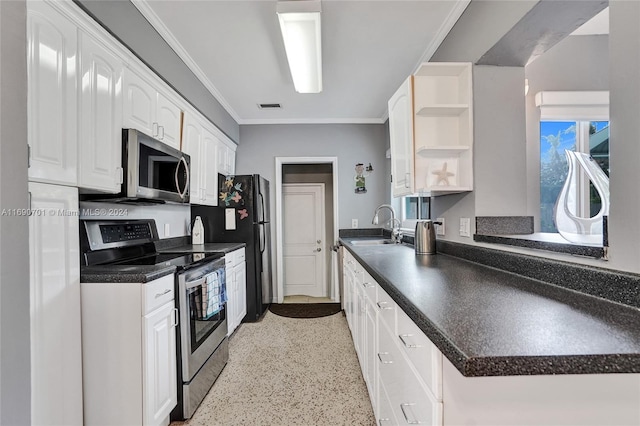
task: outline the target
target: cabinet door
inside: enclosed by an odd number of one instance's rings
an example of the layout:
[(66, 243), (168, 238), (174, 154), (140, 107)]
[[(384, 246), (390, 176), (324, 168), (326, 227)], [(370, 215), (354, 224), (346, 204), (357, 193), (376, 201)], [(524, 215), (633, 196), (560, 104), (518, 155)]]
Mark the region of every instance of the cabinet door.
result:
[(167, 418), (177, 402), (176, 341), (175, 327), (177, 323), (177, 312), (173, 300), (144, 317), (143, 366), (143, 425), (160, 425)]
[(201, 161), (202, 155), (201, 151), (202, 141), (202, 129), (200, 124), (191, 115), (185, 115), (184, 128), (183, 151), (190, 156), (190, 202), (193, 204), (200, 204), (202, 200), (201, 183)]
[(80, 289), (79, 262), (79, 229), (78, 216), (72, 213), (78, 211), (78, 193), (76, 188), (31, 182), (29, 186), (32, 210), (39, 213), (29, 217), (31, 343), (31, 419), (33, 425), (82, 425), (83, 421)]
[(158, 126), (156, 120), (156, 100), (157, 92), (151, 85), (132, 70), (126, 68), (124, 72), (124, 128), (134, 128), (152, 137), (158, 137)]
[(224, 175), (230, 175), (229, 171), (228, 154), (228, 148), (222, 141), (218, 141), (216, 145), (217, 157), (217, 164), (218, 172)]
[(123, 177), (121, 164), (122, 160), (122, 82), (123, 64), (120, 59), (87, 34), (81, 34), (81, 87), (80, 132), (81, 136), (79, 170), (79, 187), (105, 191), (115, 193), (119, 192)]
[(78, 55), (76, 26), (56, 11), (54, 7), (44, 2), (28, 2), (27, 34), (28, 46), (28, 142), (30, 149), (30, 164), (28, 175), (30, 180), (76, 186), (77, 182), (77, 98), (77, 59)]
[(167, 144), (177, 149), (181, 149), (180, 144), (180, 123), (181, 109), (168, 98), (159, 91), (157, 94), (157, 113), (158, 133), (159, 131), (158, 139)]
[[(227, 335), (231, 335), (236, 327), (235, 320), (237, 316), (236, 312), (237, 300), (238, 296), (237, 291), (237, 284), (232, 263), (230, 263), (225, 269), (226, 278), (227, 304), (226, 310), (227, 314), (227, 325), (228, 331)], [(225, 257), (230, 255), (226, 254)]]
[(246, 315), (247, 311), (246, 290), (246, 262), (241, 262), (234, 267), (234, 272), (236, 284), (237, 294), (236, 317), (235, 323), (237, 327), (240, 324)]
[(376, 413), (378, 408), (377, 367), (376, 363), (377, 351), (377, 310), (370, 302), (366, 301), (365, 328), (364, 332), (365, 336), (365, 357), (364, 355), (365, 362), (363, 371), (374, 411)]
[(230, 175), (234, 175), (235, 173), (236, 151), (236, 150), (232, 148), (228, 148), (227, 155), (227, 174)]
[(394, 198), (395, 197), (414, 193), (414, 171), (413, 124), (412, 77), (409, 77), (392, 97), (388, 102), (390, 137), (392, 182), (392, 189)]
[(202, 149), (200, 161), (202, 186), (201, 189), (202, 194), (201, 201), (203, 205), (217, 206), (218, 202), (218, 170), (216, 166), (217, 149), (218, 139), (214, 136), (212, 132), (203, 127), (202, 144)]

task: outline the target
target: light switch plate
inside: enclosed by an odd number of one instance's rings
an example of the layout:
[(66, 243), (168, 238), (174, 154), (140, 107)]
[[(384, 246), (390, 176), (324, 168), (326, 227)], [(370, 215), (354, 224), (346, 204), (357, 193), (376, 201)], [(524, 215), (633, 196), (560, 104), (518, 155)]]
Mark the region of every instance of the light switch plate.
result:
[(225, 230), (236, 230), (236, 210), (232, 208), (229, 208), (225, 209)]
[(437, 218), (436, 221), (442, 223), (439, 225), (435, 225), (436, 235), (444, 236), (445, 234), (445, 218)]
[(460, 236), (466, 237), (470, 237), (470, 218), (460, 218)]

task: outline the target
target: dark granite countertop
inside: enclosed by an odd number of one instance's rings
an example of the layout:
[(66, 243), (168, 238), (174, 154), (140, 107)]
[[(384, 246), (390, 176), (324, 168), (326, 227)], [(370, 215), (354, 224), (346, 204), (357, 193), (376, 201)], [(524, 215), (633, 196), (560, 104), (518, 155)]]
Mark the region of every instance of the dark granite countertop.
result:
[(98, 265), (94, 266), (85, 266), (81, 267), (80, 276), (81, 283), (144, 283), (149, 282), (167, 275), (176, 273), (176, 266), (157, 265)]
[(415, 256), (413, 246), (401, 245), (355, 246), (348, 242), (357, 238), (343, 235), (340, 241), (456, 367), (464, 376), (495, 376), (549, 374), (640, 373), (640, 309), (609, 301), (551, 284), (444, 254)]

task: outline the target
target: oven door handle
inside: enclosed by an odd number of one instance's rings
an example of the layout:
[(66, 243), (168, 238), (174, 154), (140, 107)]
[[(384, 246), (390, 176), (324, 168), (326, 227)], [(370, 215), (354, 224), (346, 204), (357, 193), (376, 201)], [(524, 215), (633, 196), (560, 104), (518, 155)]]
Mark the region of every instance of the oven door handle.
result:
[(206, 276), (197, 280), (186, 282), (186, 289), (190, 289), (195, 287), (200, 286), (206, 283)]

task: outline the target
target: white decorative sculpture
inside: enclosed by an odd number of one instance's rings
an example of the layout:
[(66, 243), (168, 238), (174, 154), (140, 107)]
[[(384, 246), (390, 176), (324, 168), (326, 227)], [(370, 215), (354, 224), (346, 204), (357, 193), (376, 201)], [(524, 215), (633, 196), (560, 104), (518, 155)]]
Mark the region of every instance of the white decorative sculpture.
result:
[[(572, 243), (599, 246), (603, 246), (603, 216), (608, 216), (610, 203), (609, 186), (609, 179), (596, 162), (587, 154), (566, 150), (565, 151), (569, 166), (567, 177), (556, 203), (554, 210), (554, 218), (557, 229), (561, 236)], [(578, 171), (583, 170), (593, 184), (601, 199), (601, 209), (594, 217), (577, 217), (577, 204), (576, 195), (578, 191)]]

